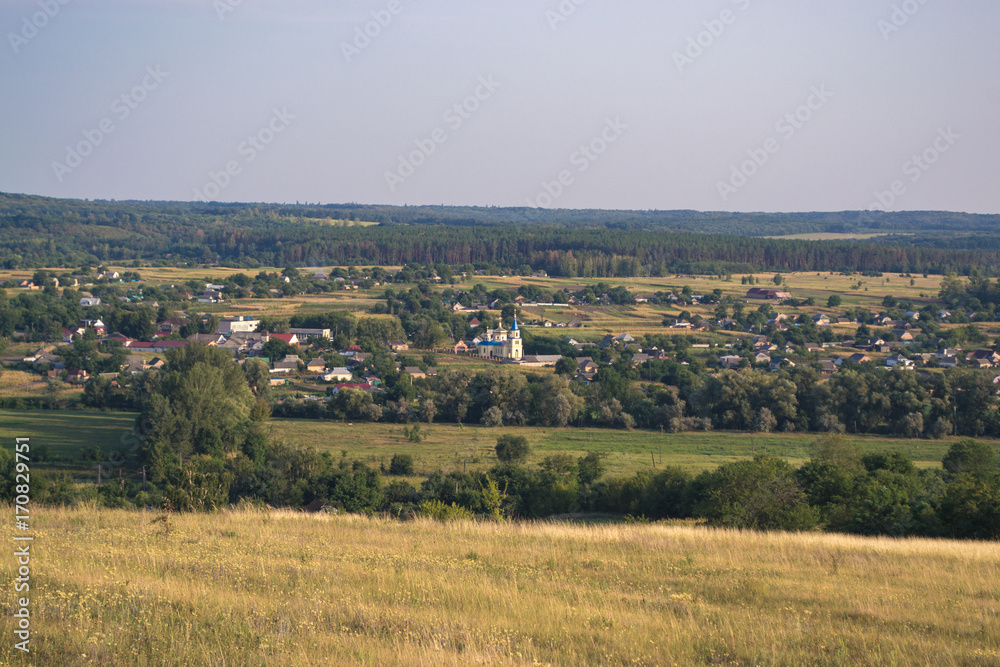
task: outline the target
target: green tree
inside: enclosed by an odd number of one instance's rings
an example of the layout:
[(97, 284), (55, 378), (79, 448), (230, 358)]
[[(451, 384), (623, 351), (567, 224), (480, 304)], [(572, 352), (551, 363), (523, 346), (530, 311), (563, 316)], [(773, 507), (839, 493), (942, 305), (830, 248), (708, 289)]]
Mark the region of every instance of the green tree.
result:
[(953, 444), (949, 449), (942, 462), (945, 470), (951, 475), (955, 476), (967, 473), (980, 478), (987, 478), (996, 476), (999, 472), (996, 452), (990, 445), (971, 439), (963, 439)]
[(695, 482), (696, 492), (695, 515), (707, 518), (709, 525), (766, 530), (806, 530), (814, 527), (820, 518), (818, 510), (810, 506), (795, 477), (794, 470), (785, 460), (759, 455), (752, 460), (725, 464), (713, 472), (703, 473)]
[(497, 457), (501, 462), (508, 463), (522, 463), (526, 461), (530, 451), (530, 447), (527, 438), (519, 435), (505, 434), (497, 438), (497, 442), (495, 449)]

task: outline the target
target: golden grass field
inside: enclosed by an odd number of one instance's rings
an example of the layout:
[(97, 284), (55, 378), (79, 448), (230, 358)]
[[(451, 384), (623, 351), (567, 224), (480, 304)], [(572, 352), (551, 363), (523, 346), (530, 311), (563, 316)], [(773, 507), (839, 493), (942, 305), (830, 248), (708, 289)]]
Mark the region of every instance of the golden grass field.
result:
[[(49, 507), (32, 516), (34, 535), (31, 582), (32, 654), (26, 657), (12, 647), (12, 586), (6, 589), (0, 661), (5, 665), (210, 665), (214, 666), (415, 665), (1000, 665), (1000, 545), (993, 543), (876, 539), (817, 534), (763, 534), (713, 530), (687, 525), (594, 525), (411, 521), (249, 510), (171, 516), (165, 524), (162, 513)], [(13, 580), (14, 557), (0, 557), (4, 581)]]

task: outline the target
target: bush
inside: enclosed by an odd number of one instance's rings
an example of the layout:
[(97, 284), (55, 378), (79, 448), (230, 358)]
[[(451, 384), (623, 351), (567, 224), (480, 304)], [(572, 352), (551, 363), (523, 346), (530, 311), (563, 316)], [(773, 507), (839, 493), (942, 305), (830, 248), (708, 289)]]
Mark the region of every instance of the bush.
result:
[(468, 519), (474, 516), (472, 512), (466, 508), (453, 502), (451, 505), (446, 505), (443, 501), (437, 500), (425, 500), (420, 504), (419, 509), (421, 515), (431, 518), (443, 521), (448, 521), (460, 519)]
[(504, 435), (497, 438), (497, 443), (495, 448), (497, 457), (500, 461), (507, 463), (523, 463), (527, 458), (530, 453), (530, 447), (526, 436), (508, 435)]
[(995, 475), (1000, 471), (998, 467), (996, 454), (991, 446), (972, 439), (963, 439), (950, 447), (942, 462), (944, 468), (949, 474), (954, 475), (969, 473), (979, 477), (987, 477)]
[(816, 526), (819, 519), (819, 511), (808, 504), (806, 496), (795, 479), (795, 471), (786, 461), (766, 456), (758, 456), (751, 460), (723, 465), (715, 471), (703, 473), (693, 484), (697, 498), (694, 515), (707, 518), (709, 525), (764, 530), (807, 530)]
[(391, 460), (389, 470), (389, 475), (413, 475), (414, 463), (412, 455), (406, 454), (394, 454)]

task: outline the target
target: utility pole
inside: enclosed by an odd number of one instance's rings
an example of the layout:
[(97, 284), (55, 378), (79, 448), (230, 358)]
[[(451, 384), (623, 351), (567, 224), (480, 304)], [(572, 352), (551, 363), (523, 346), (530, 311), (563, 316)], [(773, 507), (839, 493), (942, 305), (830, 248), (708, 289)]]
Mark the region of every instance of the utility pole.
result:
[(98, 476), (97, 483), (99, 487), (101, 484), (101, 464), (100, 461), (97, 465), (97, 470)]

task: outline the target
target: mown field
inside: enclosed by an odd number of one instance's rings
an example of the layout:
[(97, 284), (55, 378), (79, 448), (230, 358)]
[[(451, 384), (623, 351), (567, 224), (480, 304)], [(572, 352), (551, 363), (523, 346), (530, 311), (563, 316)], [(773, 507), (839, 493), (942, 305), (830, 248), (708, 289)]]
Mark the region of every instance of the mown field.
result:
[[(420, 424), (421, 443), (410, 441), (404, 433), (404, 425), (399, 424), (273, 419), (269, 422), (272, 437), (376, 465), (387, 464), (395, 453), (412, 454), (417, 478), (441, 470), (486, 470), (497, 462), (494, 448), (497, 436), (507, 433), (527, 436), (533, 450), (527, 465), (535, 465), (548, 455), (562, 452), (581, 457), (591, 451), (605, 452), (609, 475), (627, 475), (647, 469), (677, 466), (694, 473), (762, 453), (783, 457), (796, 466), (807, 460), (818, 434), (802, 433), (759, 434), (735, 432), (698, 432), (663, 434), (655, 431), (582, 428), (507, 427), (489, 428), (476, 425)], [(35, 446), (47, 444), (52, 462), (40, 466), (95, 477), (94, 464), (79, 462), (82, 448), (99, 446), (106, 457), (126, 442), (131, 445), (135, 414), (64, 410), (0, 410), (0, 443), (9, 448), (15, 437), (30, 437)], [(849, 440), (860, 445), (865, 452), (902, 451), (920, 467), (937, 467), (955, 439), (917, 440), (889, 437), (848, 435)]]
[[(205, 515), (79, 508), (45, 510), (33, 515), (30, 605), (31, 655), (13, 649), (14, 589), (4, 588), (0, 661), (7, 665), (111, 666), (182, 665), (242, 666), (387, 665), (1000, 665), (1000, 545), (994, 543), (877, 539), (815, 534), (767, 534), (713, 530), (687, 525), (583, 525), (552, 523), (401, 522), (357, 517), (241, 510)], [(8, 582), (15, 576), (15, 558), (0, 557), (0, 575)]]

